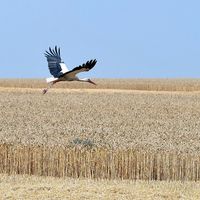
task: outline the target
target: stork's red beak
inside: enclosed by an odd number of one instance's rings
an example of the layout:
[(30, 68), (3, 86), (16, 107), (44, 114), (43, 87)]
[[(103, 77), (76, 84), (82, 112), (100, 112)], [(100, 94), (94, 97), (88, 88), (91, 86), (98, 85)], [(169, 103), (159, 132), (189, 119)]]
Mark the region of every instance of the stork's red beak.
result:
[(98, 85), (89, 79), (88, 82), (94, 85)]

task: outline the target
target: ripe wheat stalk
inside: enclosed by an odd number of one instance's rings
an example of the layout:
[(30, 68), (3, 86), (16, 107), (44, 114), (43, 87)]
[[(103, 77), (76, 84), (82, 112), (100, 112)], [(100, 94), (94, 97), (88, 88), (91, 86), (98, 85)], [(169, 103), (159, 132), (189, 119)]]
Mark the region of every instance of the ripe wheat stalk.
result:
[(132, 149), (122, 150), (114, 150), (116, 151), (100, 148), (89, 149), (87, 148), (62, 148), (56, 147), (52, 148), (43, 146), (25, 146), (5, 144), (0, 144), (0, 173), (15, 174), (24, 174), (44, 176), (65, 177), (81, 178), (82, 177), (94, 179), (118, 179), (141, 180), (166, 180), (170, 181), (179, 180), (196, 181), (200, 180), (200, 156), (194, 156), (187, 154), (180, 154), (163, 152), (152, 153), (136, 151)]

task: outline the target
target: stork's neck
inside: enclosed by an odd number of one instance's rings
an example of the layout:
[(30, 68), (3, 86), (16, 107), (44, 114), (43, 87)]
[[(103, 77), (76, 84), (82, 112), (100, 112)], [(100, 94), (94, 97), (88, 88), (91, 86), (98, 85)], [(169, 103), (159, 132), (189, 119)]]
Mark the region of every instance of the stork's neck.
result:
[(78, 81), (85, 82), (89, 82), (89, 79), (87, 78), (78, 78)]
[(78, 81), (87, 82), (91, 84), (96, 85), (96, 83), (95, 83), (89, 79), (88, 78), (84, 78), (82, 79), (78, 79)]

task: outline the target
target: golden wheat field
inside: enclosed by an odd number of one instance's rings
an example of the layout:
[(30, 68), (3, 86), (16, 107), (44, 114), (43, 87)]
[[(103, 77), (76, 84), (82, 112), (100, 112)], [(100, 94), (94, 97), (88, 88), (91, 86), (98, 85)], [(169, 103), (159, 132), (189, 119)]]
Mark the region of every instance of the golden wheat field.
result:
[[(43, 80), (17, 80), (1, 79), (0, 85), (0, 172), (3, 176), (2, 184), (5, 180), (11, 185), (14, 180), (18, 179), (25, 183), (28, 179), (20, 176), (12, 177), (17, 174), (35, 175), (32, 181), (39, 182), (46, 176), (60, 177), (60, 179), (53, 179), (59, 186), (52, 186), (52, 191), (62, 191), (64, 186), (67, 182), (76, 181), (76, 187), (80, 187), (80, 183), (84, 185), (83, 189), (91, 193), (90, 197), (82, 191), (77, 199), (103, 199), (185, 199), (189, 196), (193, 199), (198, 199), (199, 182), (186, 182), (188, 181), (200, 181), (200, 120), (200, 79), (163, 79), (144, 79), (116, 80), (96, 79), (97, 87), (78, 83), (66, 83), (58, 84), (45, 95), (42, 95), (42, 88), (46, 86)], [(118, 192), (112, 197), (106, 196), (102, 197), (99, 193), (104, 193), (111, 186), (117, 191), (125, 182), (124, 196)], [(83, 178), (89, 179), (90, 185), (100, 185), (93, 189), (86, 186)], [(154, 193), (150, 196), (143, 196), (142, 190), (136, 192), (140, 188)], [(137, 181), (130, 184), (121, 180)], [(36, 199), (38, 191), (33, 192)], [(164, 181), (184, 181), (182, 182), (166, 182)], [(115, 179), (119, 186), (115, 186)], [(184, 191), (178, 189), (186, 187)], [(19, 192), (23, 190), (20, 185)], [(195, 185), (196, 190), (190, 185)], [(11, 193), (16, 193), (10, 188)], [(110, 180), (109, 184), (104, 180)], [(27, 199), (33, 198), (27, 195)], [(148, 182), (137, 182), (142, 180)], [(174, 191), (171, 186), (175, 186)]]
[[(199, 132), (200, 128), (200, 113), (199, 109), (200, 105), (200, 92), (161, 92), (127, 90), (79, 89), (62, 89), (58, 88), (50, 90), (47, 95), (41, 95), (41, 89), (15, 88), (1, 88), (0, 99), (0, 122), (1, 126), (0, 131), (0, 138), (1, 142), (10, 143), (18, 143), (26, 145), (34, 144), (38, 145), (59, 146), (64, 146), (71, 147), (85, 144), (93, 147), (114, 148), (130, 148), (142, 150), (167, 151), (189, 153), (199, 153), (200, 149), (200, 136)], [(37, 83), (35, 82), (35, 88), (37, 88)]]

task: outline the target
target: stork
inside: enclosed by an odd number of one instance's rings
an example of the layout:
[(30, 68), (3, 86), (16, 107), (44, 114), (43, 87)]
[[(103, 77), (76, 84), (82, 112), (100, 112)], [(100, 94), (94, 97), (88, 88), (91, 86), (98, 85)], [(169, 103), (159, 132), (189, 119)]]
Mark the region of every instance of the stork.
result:
[(64, 62), (61, 61), (60, 50), (60, 48), (56, 48), (58, 47), (56, 45), (54, 49), (53, 49), (49, 47), (49, 51), (46, 51), (45, 54), (46, 59), (47, 57), (48, 67), (50, 72), (53, 77), (47, 78), (46, 80), (48, 84), (48, 87), (43, 90), (43, 94), (44, 94), (56, 83), (62, 81), (76, 81), (87, 82), (96, 85), (96, 83), (95, 83), (88, 78), (79, 78), (77, 75), (78, 73), (88, 71), (92, 69), (95, 65), (97, 63), (96, 59), (88, 61), (87, 62), (83, 64), (78, 66), (71, 70), (68, 70), (68, 69)]

